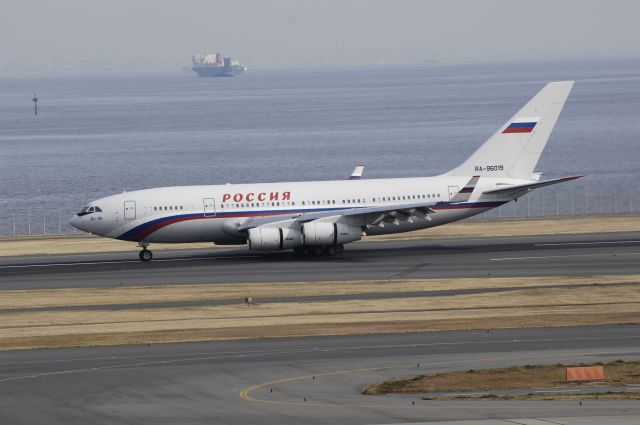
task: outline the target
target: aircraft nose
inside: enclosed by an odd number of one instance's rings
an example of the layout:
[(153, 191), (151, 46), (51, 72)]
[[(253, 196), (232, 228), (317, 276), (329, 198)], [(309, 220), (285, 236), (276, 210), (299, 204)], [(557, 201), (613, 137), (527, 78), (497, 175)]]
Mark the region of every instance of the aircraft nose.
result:
[(71, 226), (79, 230), (83, 230), (80, 226), (82, 220), (80, 218), (76, 213), (70, 220), (69, 223)]

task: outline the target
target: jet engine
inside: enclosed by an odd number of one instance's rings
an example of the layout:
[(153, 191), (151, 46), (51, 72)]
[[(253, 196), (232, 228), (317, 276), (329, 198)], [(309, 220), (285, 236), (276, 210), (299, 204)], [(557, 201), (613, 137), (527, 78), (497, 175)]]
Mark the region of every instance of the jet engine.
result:
[(293, 229), (285, 228), (256, 227), (248, 230), (248, 245), (250, 250), (285, 250), (302, 246), (303, 242), (301, 233)]
[(361, 227), (339, 223), (316, 222), (312, 221), (303, 225), (302, 230), (304, 246), (333, 245), (339, 245), (359, 240), (363, 237)]

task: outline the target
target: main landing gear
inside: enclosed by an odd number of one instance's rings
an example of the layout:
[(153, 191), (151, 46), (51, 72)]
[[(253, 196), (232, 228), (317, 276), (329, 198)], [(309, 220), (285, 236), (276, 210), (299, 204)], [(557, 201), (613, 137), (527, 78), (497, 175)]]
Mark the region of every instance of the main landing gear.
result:
[(148, 250), (147, 248), (148, 244), (141, 244), (138, 246), (142, 247), (142, 249), (139, 253), (139, 259), (144, 262), (146, 262), (150, 261), (153, 257), (152, 251)]
[(334, 245), (320, 246), (322, 245), (307, 247), (302, 247), (294, 248), (293, 252), (295, 257), (305, 257), (309, 256), (316, 257), (329, 256), (333, 256), (344, 252), (344, 244), (337, 244), (339, 245)]

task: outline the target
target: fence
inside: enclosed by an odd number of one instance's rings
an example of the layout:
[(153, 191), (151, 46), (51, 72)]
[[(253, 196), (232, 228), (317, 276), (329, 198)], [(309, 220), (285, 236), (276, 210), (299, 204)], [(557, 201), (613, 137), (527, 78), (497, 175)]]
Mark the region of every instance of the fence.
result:
[(500, 207), (482, 214), (477, 218), (513, 218), (536, 217), (604, 215), (610, 214), (617, 215), (628, 215), (640, 213), (640, 192), (601, 191), (594, 192), (532, 193), (522, 197), (517, 201), (506, 204)]
[(8, 214), (0, 214), (0, 236), (20, 236), (67, 235), (78, 233), (83, 233), (70, 226), (68, 222), (73, 215), (71, 212), (62, 210), (54, 210), (52, 211), (15, 211)]
[[(609, 191), (576, 193), (572, 192), (556, 193), (546, 193), (542, 192), (525, 195), (516, 202), (511, 202), (500, 207), (477, 216), (472, 219), (487, 219), (567, 216), (604, 215), (608, 214), (627, 215), (640, 213), (640, 191), (631, 192)], [(69, 235), (82, 232), (75, 229), (68, 224), (73, 212), (65, 210), (35, 211), (31, 210), (0, 213), (0, 236), (16, 236)]]

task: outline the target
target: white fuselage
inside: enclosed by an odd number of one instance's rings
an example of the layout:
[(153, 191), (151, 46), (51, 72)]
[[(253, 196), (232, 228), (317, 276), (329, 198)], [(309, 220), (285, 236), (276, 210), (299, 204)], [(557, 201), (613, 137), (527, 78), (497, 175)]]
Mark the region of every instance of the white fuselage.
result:
[(112, 196), (94, 201), (73, 217), (70, 223), (76, 228), (107, 237), (137, 242), (143, 248), (139, 255), (142, 261), (148, 261), (153, 257), (146, 245), (156, 242), (175, 243), (209, 241), (218, 244), (248, 243), (251, 250), (278, 250), (293, 249), (295, 255), (333, 255), (342, 251), (345, 244), (359, 240), (365, 235), (398, 233), (442, 225), (481, 213), (517, 198), (536, 188), (573, 180), (579, 175), (540, 182), (541, 175), (534, 170), (573, 85), (572, 81), (550, 82), (541, 90), (461, 164), (447, 173), (433, 177), (356, 180), (362, 175), (362, 167), (356, 167), (350, 180), (174, 187), (141, 190)]
[(469, 176), (442, 175), (434, 177), (383, 179), (296, 182), (170, 187), (148, 189), (122, 193), (97, 200), (91, 203), (102, 211), (74, 217), (71, 222), (73, 226), (88, 232), (112, 238), (147, 243), (214, 242), (218, 244), (245, 243), (247, 233), (235, 230), (248, 220), (260, 217), (280, 215), (285, 218), (304, 213), (367, 207), (400, 205), (412, 203), (429, 204), (434, 212), (427, 217), (418, 217), (411, 222), (399, 221), (366, 228), (366, 234), (385, 234), (405, 232), (450, 223), (489, 210), (511, 200), (504, 197), (481, 195), (483, 190), (524, 182), (520, 180), (501, 178), (483, 178), (477, 189), (467, 202), (452, 204), (447, 202), (468, 182)]

